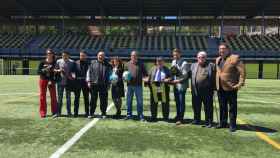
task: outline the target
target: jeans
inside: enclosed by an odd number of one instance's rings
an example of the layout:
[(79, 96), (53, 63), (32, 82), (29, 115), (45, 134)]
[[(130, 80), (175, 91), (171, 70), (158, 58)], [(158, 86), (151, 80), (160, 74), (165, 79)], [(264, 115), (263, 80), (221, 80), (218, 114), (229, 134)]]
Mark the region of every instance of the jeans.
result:
[(65, 87), (65, 85), (61, 85), (61, 83), (59, 83), (57, 84), (58, 98), (58, 115), (61, 115), (62, 108), (63, 102), (63, 98), (64, 88), (66, 92), (66, 102), (67, 114), (70, 115), (71, 115), (71, 91), (67, 90)]
[(180, 91), (175, 88), (174, 90), (174, 94), (176, 105), (176, 112), (177, 110), (176, 120), (181, 121), (183, 120), (185, 111), (185, 97), (186, 91)]
[(132, 103), (134, 94), (135, 92), (137, 104), (137, 110), (138, 116), (140, 119), (144, 119), (143, 110), (143, 90), (142, 86), (130, 86), (130, 84), (127, 88), (127, 96), (126, 100), (127, 104), (127, 117), (132, 117)]

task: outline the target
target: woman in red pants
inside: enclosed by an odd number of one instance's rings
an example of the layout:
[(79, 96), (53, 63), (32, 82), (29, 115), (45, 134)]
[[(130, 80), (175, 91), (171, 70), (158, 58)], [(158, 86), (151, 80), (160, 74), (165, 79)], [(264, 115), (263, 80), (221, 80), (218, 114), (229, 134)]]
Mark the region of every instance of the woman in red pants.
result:
[(55, 60), (55, 53), (50, 49), (49, 48), (46, 52), (46, 59), (45, 59), (39, 64), (38, 73), (40, 76), (39, 82), (40, 96), (40, 114), (41, 118), (45, 118), (47, 113), (47, 108), (46, 97), (47, 89), (49, 89), (51, 100), (51, 106), (52, 116), (55, 117), (56, 117), (57, 109), (57, 100), (56, 96), (55, 79), (55, 75), (54, 70), (56, 61)]

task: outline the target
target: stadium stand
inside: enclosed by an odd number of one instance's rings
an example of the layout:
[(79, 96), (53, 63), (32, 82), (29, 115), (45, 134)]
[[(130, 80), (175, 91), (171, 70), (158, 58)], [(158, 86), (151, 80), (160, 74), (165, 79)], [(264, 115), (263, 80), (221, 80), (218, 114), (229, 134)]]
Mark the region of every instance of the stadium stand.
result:
[[(30, 34), (1, 34), (1, 39), (0, 48), (2, 52), (8, 49), (12, 49), (14, 55), (22, 49), (31, 50), (37, 50), (35, 51), (29, 51), (28, 55), (40, 55), (40, 52), (48, 48), (54, 49), (58, 51), (67, 50), (76, 54), (79, 50), (84, 49), (95, 52), (101, 49), (108, 50), (118, 50), (122, 52), (122, 55), (132, 49), (140, 50), (145, 54), (149, 54), (149, 52), (154, 52), (158, 54), (167, 55), (170, 50), (177, 48), (183, 50), (184, 54), (188, 56), (200, 50), (207, 50), (210, 54), (215, 54), (215, 51), (218, 45), (219, 38), (216, 38), (205, 36), (173, 35), (161, 35), (163, 36), (156, 35), (134, 36), (108, 35), (110, 36), (93, 36), (86, 34), (74, 34), (70, 33), (65, 35), (57, 34), (44, 34), (35, 36)], [(246, 35), (242, 35), (238, 36), (227, 36), (224, 40), (233, 51), (245, 56), (252, 56), (261, 51), (260, 56), (279, 55), (280, 47), (280, 38), (275, 35), (267, 35), (263, 36), (259, 35), (254, 35), (250, 36)], [(36, 53), (30, 53), (31, 52), (38, 52)]]

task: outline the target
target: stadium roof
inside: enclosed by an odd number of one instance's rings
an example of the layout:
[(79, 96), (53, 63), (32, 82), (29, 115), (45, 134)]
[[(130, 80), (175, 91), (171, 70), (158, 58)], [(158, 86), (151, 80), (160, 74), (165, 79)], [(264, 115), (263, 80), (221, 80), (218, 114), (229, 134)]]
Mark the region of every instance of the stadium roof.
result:
[(262, 15), (263, 10), (266, 17), (267, 16), (280, 16), (280, 0), (0, 0), (0, 16), (4, 17), (8, 16), (20, 16), (24, 15), (33, 16), (58, 16), (62, 15), (71, 16), (142, 16), (212, 16), (216, 17), (219, 16), (224, 12), (224, 16), (245, 16), (249, 18), (252, 17)]

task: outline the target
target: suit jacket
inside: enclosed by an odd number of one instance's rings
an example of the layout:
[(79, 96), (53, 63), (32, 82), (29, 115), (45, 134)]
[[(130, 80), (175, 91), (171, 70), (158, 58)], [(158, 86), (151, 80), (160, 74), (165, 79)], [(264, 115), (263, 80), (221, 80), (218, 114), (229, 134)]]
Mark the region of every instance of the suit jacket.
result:
[[(149, 81), (148, 85), (150, 90), (151, 96), (152, 97), (155, 97), (153, 96), (158, 94), (152, 94), (154, 93), (152, 87), (153, 85), (151, 84), (156, 84), (158, 83), (153, 82), (155, 78), (157, 71), (157, 67), (155, 66), (149, 71), (148, 78), (149, 76)], [(169, 83), (164, 83), (164, 85), (165, 93), (164, 91), (165, 97), (165, 101), (167, 102), (164, 102), (169, 104), (169, 94), (170, 90)], [(161, 70), (164, 74), (165, 72), (165, 78), (170, 78), (171, 76), (171, 74), (169, 68), (165, 66), (163, 66)], [(154, 102), (158, 102), (156, 101), (155, 101), (156, 99), (154, 98)], [(164, 96), (163, 93), (162, 96)], [(162, 100), (163, 102), (163, 99)]]
[[(105, 60), (102, 64), (104, 67), (103, 71), (102, 71), (100, 75), (99, 68), (99, 62), (96, 60), (95, 60), (91, 62), (91, 64), (88, 69), (87, 74), (86, 80), (91, 83), (94, 84), (99, 84), (107, 86), (109, 85), (109, 78), (111, 71), (111, 65), (106, 61)], [(97, 76), (102, 75), (102, 78), (105, 80), (99, 81), (98, 79), (99, 77)]]
[(78, 80), (82, 80), (84, 81), (86, 80), (86, 76), (88, 68), (90, 64), (90, 62), (86, 60), (87, 61), (82, 61), (78, 60), (77, 62), (76, 60), (76, 76)]
[[(150, 70), (149, 75), (149, 80), (151, 83), (154, 79), (157, 72), (157, 67), (155, 66)], [(170, 72), (168, 68), (169, 67), (164, 66), (163, 65), (162, 70), (165, 74), (167, 79), (168, 78), (172, 76), (170, 76)]]
[[(68, 61), (64, 61), (63, 59), (59, 59), (58, 61), (57, 59), (56, 65), (56, 69), (62, 69), (66, 72), (60, 73), (60, 74), (58, 79), (56, 80), (60, 83), (59, 84), (67, 86), (72, 86), (73, 84), (72, 85), (72, 80), (73, 80), (71, 75), (72, 73), (76, 74), (76, 64), (73, 60), (69, 59)], [(67, 65), (67, 72), (66, 70), (64, 66), (65, 66), (66, 63)]]
[(173, 79), (181, 80), (179, 81), (181, 82), (175, 85), (174, 86), (175, 89), (178, 89), (178, 86), (180, 86), (182, 91), (186, 91), (189, 86), (189, 77), (188, 77), (190, 66), (187, 62), (182, 59), (177, 60), (179, 61), (173, 60), (171, 64), (172, 67), (175, 66), (179, 69), (181, 75), (179, 76), (173, 76)]
[[(210, 86), (209, 88), (208, 86), (208, 88), (210, 92), (214, 90), (215, 88), (215, 80), (216, 76), (214, 75), (216, 75), (215, 64), (211, 63), (206, 63), (206, 66), (208, 70), (208, 75), (207, 79)], [(195, 82), (196, 80), (198, 67), (198, 63), (193, 63), (191, 66), (190, 72), (191, 80), (192, 93), (197, 94), (198, 94), (198, 90)]]
[(219, 57), (216, 60), (216, 71), (217, 69), (216, 78), (216, 85), (218, 91), (221, 88), (226, 91), (230, 91), (237, 90), (243, 86), (245, 82), (246, 73), (245, 72), (245, 67), (243, 63), (240, 60), (238, 55), (235, 55), (231, 54), (231, 55), (227, 57), (222, 68), (219, 67), (219, 65), (222, 59), (223, 58)]

